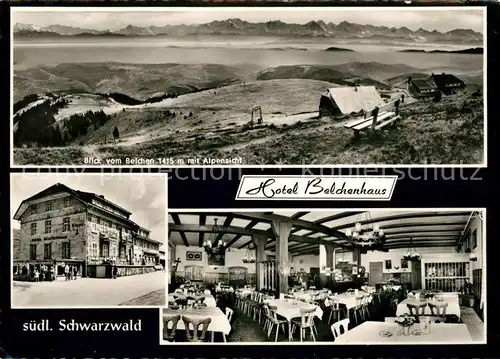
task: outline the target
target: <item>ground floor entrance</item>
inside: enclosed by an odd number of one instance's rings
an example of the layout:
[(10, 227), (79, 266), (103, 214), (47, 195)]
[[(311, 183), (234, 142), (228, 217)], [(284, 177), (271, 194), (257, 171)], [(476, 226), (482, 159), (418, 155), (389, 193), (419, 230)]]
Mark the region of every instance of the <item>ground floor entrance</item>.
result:
[(85, 270), (84, 261), (76, 260), (58, 260), (50, 261), (44, 260), (46, 261), (36, 261), (18, 262), (14, 263), (13, 269), (14, 279), (22, 281), (52, 281), (62, 279), (75, 279), (79, 277), (85, 276)]

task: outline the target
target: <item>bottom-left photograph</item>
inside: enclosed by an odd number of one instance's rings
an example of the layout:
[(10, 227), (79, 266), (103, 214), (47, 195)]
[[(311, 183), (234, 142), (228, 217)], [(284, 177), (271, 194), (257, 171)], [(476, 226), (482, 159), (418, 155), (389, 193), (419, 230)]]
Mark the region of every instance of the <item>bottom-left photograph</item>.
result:
[(12, 280), (11, 302), (13, 308), (49, 308), (76, 307), (83, 308), (124, 307), (153, 307), (164, 306), (166, 302), (166, 282), (165, 263), (167, 182), (165, 176), (160, 174), (136, 175), (128, 174), (12, 173), (11, 178)]

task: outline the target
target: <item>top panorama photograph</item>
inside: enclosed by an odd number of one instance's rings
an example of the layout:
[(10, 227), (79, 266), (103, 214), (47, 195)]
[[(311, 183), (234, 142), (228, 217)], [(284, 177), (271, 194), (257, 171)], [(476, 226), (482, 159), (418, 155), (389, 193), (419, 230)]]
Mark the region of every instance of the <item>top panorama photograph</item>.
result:
[(378, 8), (223, 8), (35, 8), (15, 8), (11, 9), (12, 79), (12, 166), (21, 166), (306, 166), (365, 165), (380, 166), (485, 166), (486, 28), (486, 7)]

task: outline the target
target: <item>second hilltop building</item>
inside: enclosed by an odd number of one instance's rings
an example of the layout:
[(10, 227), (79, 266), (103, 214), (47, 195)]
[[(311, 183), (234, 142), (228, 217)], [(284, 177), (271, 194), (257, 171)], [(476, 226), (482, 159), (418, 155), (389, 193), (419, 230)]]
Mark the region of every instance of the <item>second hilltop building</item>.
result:
[(75, 190), (65, 185), (58, 183), (24, 200), (13, 217), (20, 222), (21, 228), (18, 234), (14, 236), (14, 273), (29, 278), (35, 269), (42, 271), (53, 271), (56, 275), (64, 275), (64, 266), (69, 265), (77, 268), (79, 276), (98, 277), (110, 277), (111, 265), (118, 266), (118, 275), (126, 275), (141, 274), (153, 271), (160, 262), (160, 247), (164, 242), (150, 238), (150, 230), (142, 227), (130, 219), (132, 213), (98, 194)]

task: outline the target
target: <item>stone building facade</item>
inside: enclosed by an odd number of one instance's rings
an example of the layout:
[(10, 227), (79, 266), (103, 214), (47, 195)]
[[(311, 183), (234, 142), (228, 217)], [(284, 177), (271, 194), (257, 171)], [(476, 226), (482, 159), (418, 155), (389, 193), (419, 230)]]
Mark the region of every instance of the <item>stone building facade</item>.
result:
[(31, 276), (35, 269), (48, 273), (54, 272), (54, 276), (64, 275), (64, 268), (68, 265), (74, 267), (79, 276), (108, 277), (112, 265), (117, 265), (122, 275), (142, 273), (154, 270), (154, 265), (159, 263), (159, 248), (162, 242), (150, 238), (148, 230), (141, 227), (130, 219), (132, 213), (116, 204), (106, 200), (104, 196), (93, 193), (74, 190), (62, 184), (56, 184), (23, 201), (13, 217), (20, 222), (20, 230), (14, 243), (14, 273), (20, 276)]

